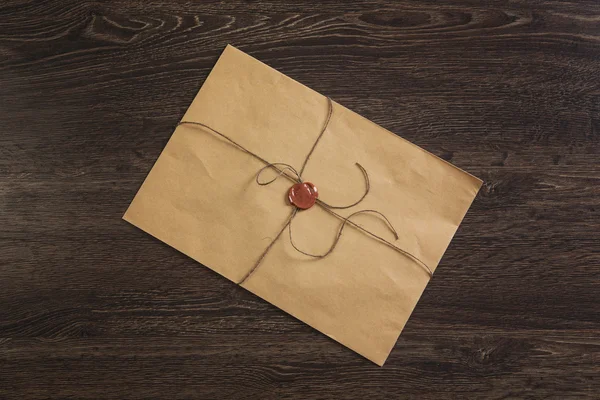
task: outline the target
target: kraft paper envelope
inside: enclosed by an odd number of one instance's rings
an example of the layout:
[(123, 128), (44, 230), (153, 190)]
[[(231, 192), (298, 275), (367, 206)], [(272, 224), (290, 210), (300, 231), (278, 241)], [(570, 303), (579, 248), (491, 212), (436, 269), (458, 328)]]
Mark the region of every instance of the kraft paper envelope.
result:
[[(197, 126), (179, 125), (142, 185), (123, 218), (134, 225), (236, 283), (241, 281), (285, 224), (292, 206), (286, 200), (292, 182), (282, 177), (266, 187), (258, 185), (254, 178), (264, 164), (217, 135)], [(351, 205), (365, 190), (365, 179), (354, 163), (360, 163), (369, 174), (371, 191), (359, 205), (337, 212), (345, 217), (360, 209), (374, 209), (384, 214), (398, 231), (399, 239), (395, 239), (381, 218), (360, 214), (352, 221), (420, 259), (434, 271), (481, 185), (481, 181), (340, 105), (333, 102), (333, 114), (325, 132), (315, 149), (302, 177), (318, 187), (319, 199), (333, 205)], [(322, 260), (308, 257), (294, 250), (286, 233), (280, 236), (253, 273), (241, 286), (379, 365), (383, 365), (431, 277), (418, 263), (355, 227), (347, 226), (334, 251)], [(328, 114), (327, 98), (229, 45), (224, 51), (182, 120), (201, 122), (215, 129), (269, 162), (287, 163), (299, 169), (323, 126)], [(294, 244), (310, 253), (323, 253), (331, 246), (341, 221), (318, 206), (298, 212), (293, 222)]]

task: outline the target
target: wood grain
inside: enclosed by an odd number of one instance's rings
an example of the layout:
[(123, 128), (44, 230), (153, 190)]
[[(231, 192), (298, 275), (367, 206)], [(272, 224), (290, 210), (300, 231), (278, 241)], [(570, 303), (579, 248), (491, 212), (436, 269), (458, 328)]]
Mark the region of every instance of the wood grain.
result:
[[(594, 399), (600, 392), (600, 30), (600, 4), (595, 1), (494, 1), (486, 7), (471, 1), (247, 1), (117, 0), (113, 2), (6, 0), (0, 5), (0, 399), (76, 398), (81, 399), (199, 398), (204, 399), (338, 399), (345, 398)], [(121, 220), (121, 216), (227, 42), (486, 181), (384, 368), (378, 367)]]

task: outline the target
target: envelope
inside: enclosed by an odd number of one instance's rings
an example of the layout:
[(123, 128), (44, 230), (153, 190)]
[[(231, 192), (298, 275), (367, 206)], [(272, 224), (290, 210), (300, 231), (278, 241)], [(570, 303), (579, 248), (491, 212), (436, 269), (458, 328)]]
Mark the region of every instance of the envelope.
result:
[[(356, 225), (346, 225), (335, 249), (324, 258), (308, 257), (294, 248), (286, 231), (278, 236), (293, 210), (287, 198), (292, 182), (283, 177), (268, 185), (257, 185), (256, 174), (266, 164), (234, 144), (231, 140), (270, 163), (285, 163), (299, 169), (327, 119), (329, 108), (327, 98), (231, 46), (227, 46), (182, 119), (202, 123), (230, 139), (198, 126), (187, 124), (178, 125), (123, 217), (127, 221), (274, 305), (378, 365), (383, 365), (431, 277), (426, 268), (434, 271), (483, 182), (337, 103), (332, 102), (331, 117), (306, 166), (302, 179), (317, 186), (319, 199), (331, 205), (352, 205), (365, 191), (366, 179), (354, 163), (359, 163), (368, 174), (369, 190), (364, 200), (351, 208), (334, 210), (342, 219), (361, 209), (375, 210), (383, 214), (397, 231), (397, 240), (383, 219), (376, 215), (360, 214), (351, 219)], [(343, 221), (320, 205), (296, 213), (293, 222), (293, 242), (306, 253), (324, 254), (334, 241)], [(410, 255), (402, 254), (386, 242)]]

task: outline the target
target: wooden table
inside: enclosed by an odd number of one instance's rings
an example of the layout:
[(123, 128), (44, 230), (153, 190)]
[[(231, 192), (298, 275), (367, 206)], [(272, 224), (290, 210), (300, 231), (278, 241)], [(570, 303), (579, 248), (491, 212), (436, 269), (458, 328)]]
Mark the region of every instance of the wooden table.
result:
[[(42, 1), (4, 0), (0, 6), (0, 399), (76, 398), (81, 399), (397, 399), (505, 399), (593, 399), (600, 395), (600, 6), (597, 1), (492, 1), (486, 9), (471, 1), (247, 1), (119, 0), (106, 3), (88, 0)], [(121, 220), (122, 215), (227, 42), (486, 181), (384, 368), (377, 366)]]

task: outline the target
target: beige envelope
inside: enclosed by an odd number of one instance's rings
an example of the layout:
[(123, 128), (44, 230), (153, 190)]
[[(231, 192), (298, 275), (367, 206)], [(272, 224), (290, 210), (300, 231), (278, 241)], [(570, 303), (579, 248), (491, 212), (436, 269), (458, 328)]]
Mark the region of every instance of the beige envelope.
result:
[[(286, 199), (291, 182), (282, 178), (267, 186), (259, 186), (255, 181), (256, 172), (265, 165), (212, 132), (195, 126), (179, 125), (122, 218), (236, 283), (241, 281), (285, 224), (291, 209)], [(423, 261), (431, 270), (435, 269), (483, 182), (338, 104), (333, 102), (333, 115), (306, 168), (302, 178), (318, 186), (319, 198), (334, 206), (354, 203), (366, 189), (363, 174), (354, 164), (358, 161), (370, 176), (370, 192), (359, 205), (337, 212), (345, 217), (360, 209), (374, 209), (386, 215), (398, 232), (399, 240), (395, 239), (379, 217), (359, 214), (353, 221)], [(314, 259), (299, 253), (292, 247), (287, 234), (282, 234), (253, 273), (241, 286), (379, 365), (383, 365), (430, 278), (426, 270), (415, 261), (356, 228), (347, 225), (336, 249), (326, 258)], [(229, 45), (223, 53), (183, 118), (207, 124), (271, 163), (280, 162), (290, 164), (299, 169), (324, 124), (328, 111), (327, 98)], [(318, 206), (298, 212), (293, 224), (294, 243), (304, 250), (315, 253), (327, 251), (336, 235), (341, 221)]]

